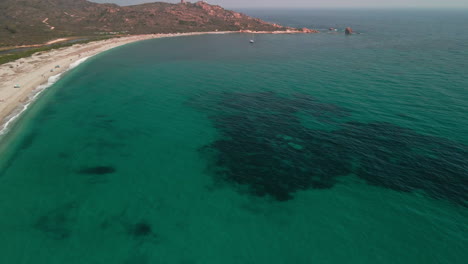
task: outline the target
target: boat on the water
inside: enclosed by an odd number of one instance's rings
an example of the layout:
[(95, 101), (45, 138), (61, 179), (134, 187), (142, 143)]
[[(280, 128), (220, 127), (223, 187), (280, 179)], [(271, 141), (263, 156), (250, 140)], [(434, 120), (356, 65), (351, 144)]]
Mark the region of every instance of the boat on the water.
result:
[(251, 36), (251, 38), (249, 42), (252, 44), (255, 43), (255, 34), (252, 33)]

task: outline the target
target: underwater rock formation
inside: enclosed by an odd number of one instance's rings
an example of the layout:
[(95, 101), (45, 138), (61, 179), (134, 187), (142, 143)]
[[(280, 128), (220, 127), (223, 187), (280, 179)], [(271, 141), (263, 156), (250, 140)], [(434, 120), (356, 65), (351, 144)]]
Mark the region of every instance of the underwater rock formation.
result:
[[(271, 197), (278, 201), (293, 200), (294, 193), (300, 190), (333, 188), (339, 177), (353, 174), (363, 179), (369, 184), (404, 192), (421, 191), (434, 198), (445, 199), (466, 206), (468, 199), (468, 146), (441, 138), (419, 134), (412, 130), (389, 123), (381, 122), (364, 123), (346, 120), (350, 115), (350, 111), (336, 105), (323, 103), (307, 95), (299, 94), (289, 97), (284, 97), (271, 93), (232, 93), (219, 95), (218, 103), (210, 108), (210, 118), (220, 134), (219, 139), (202, 149), (210, 161), (210, 165), (215, 177), (239, 187), (245, 187), (250, 195)], [(336, 126), (334, 130), (311, 129), (302, 124), (299, 114), (308, 116), (323, 124)]]
[(69, 203), (64, 205), (45, 213), (43, 216), (39, 217), (33, 227), (39, 230), (48, 236), (54, 239), (61, 240), (66, 239), (71, 236), (72, 230), (72, 225), (75, 220), (76, 211), (79, 209), (76, 203)]
[(131, 227), (129, 231), (130, 234), (135, 237), (143, 237), (152, 234), (152, 230), (151, 225), (145, 222), (138, 222), (138, 223)]

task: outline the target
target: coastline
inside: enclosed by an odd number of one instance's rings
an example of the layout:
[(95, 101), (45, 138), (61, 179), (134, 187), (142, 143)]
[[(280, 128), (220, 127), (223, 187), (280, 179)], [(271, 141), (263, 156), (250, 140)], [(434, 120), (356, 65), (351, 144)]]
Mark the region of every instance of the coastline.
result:
[[(68, 47), (37, 53), (29, 57), (0, 65), (0, 136), (3, 136), (8, 131), (12, 124), (45, 89), (53, 85), (66, 72), (74, 68), (91, 57), (108, 50), (127, 44), (150, 39), (173, 37), (187, 36), (209, 34), (216, 34), (237, 33), (239, 32), (195, 32), (191, 33), (154, 34), (148, 35), (135, 35), (124, 37), (97, 41), (84, 44), (78, 44)], [(21, 88), (14, 88), (17, 84)]]
[[(84, 44), (76, 44), (72, 46), (52, 50), (44, 52), (39, 52), (29, 57), (18, 59), (18, 60), (0, 65), (0, 136), (4, 136), (14, 122), (45, 89), (51, 86), (60, 79), (61, 75), (79, 65), (87, 59), (105, 51), (124, 45), (144, 40), (162, 38), (188, 36), (212, 34), (244, 33), (257, 34), (287, 34), (316, 33), (297, 30), (281, 31), (256, 31), (242, 30), (240, 31), (198, 32), (182, 33), (136, 35), (91, 42)], [(14, 88), (17, 84), (21, 88)]]

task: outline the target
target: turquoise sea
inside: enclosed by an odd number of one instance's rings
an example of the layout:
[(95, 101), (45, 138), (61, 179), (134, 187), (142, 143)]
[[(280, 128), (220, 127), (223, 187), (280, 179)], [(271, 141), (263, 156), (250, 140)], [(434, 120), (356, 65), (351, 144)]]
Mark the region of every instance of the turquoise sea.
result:
[[(243, 10), (249, 14), (286, 25), (319, 28), (324, 33), (307, 35), (257, 35), (255, 45), (249, 44), (250, 34), (209, 35), (150, 40), (123, 46), (95, 56), (66, 74), (30, 107), (0, 143), (0, 263), (10, 264), (137, 264), (170, 263), (190, 264), (231, 263), (442, 263), (468, 263), (468, 10)], [(359, 34), (345, 36), (342, 30), (349, 25)], [(329, 27), (339, 28), (338, 33), (327, 33)]]

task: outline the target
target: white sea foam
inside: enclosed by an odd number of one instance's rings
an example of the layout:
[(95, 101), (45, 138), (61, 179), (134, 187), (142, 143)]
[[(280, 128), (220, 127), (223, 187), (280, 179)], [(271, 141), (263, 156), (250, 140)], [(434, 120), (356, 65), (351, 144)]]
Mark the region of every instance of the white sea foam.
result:
[(90, 57), (84, 57), (84, 58), (77, 60), (77, 61), (70, 64), (69, 69), (70, 70), (74, 68), (82, 63), (88, 59)]
[(76, 67), (88, 59), (90, 57), (85, 57), (70, 64), (68, 69), (64, 72), (53, 76), (49, 77), (47, 83), (39, 86), (35, 89), (31, 93), (26, 101), (20, 105), (8, 116), (4, 119), (4, 123), (0, 127), (0, 136), (5, 135), (12, 123), (18, 119), (24, 111), (28, 109), (32, 102), (34, 102), (41, 93), (46, 89), (50, 87), (58, 81), (64, 73)]

